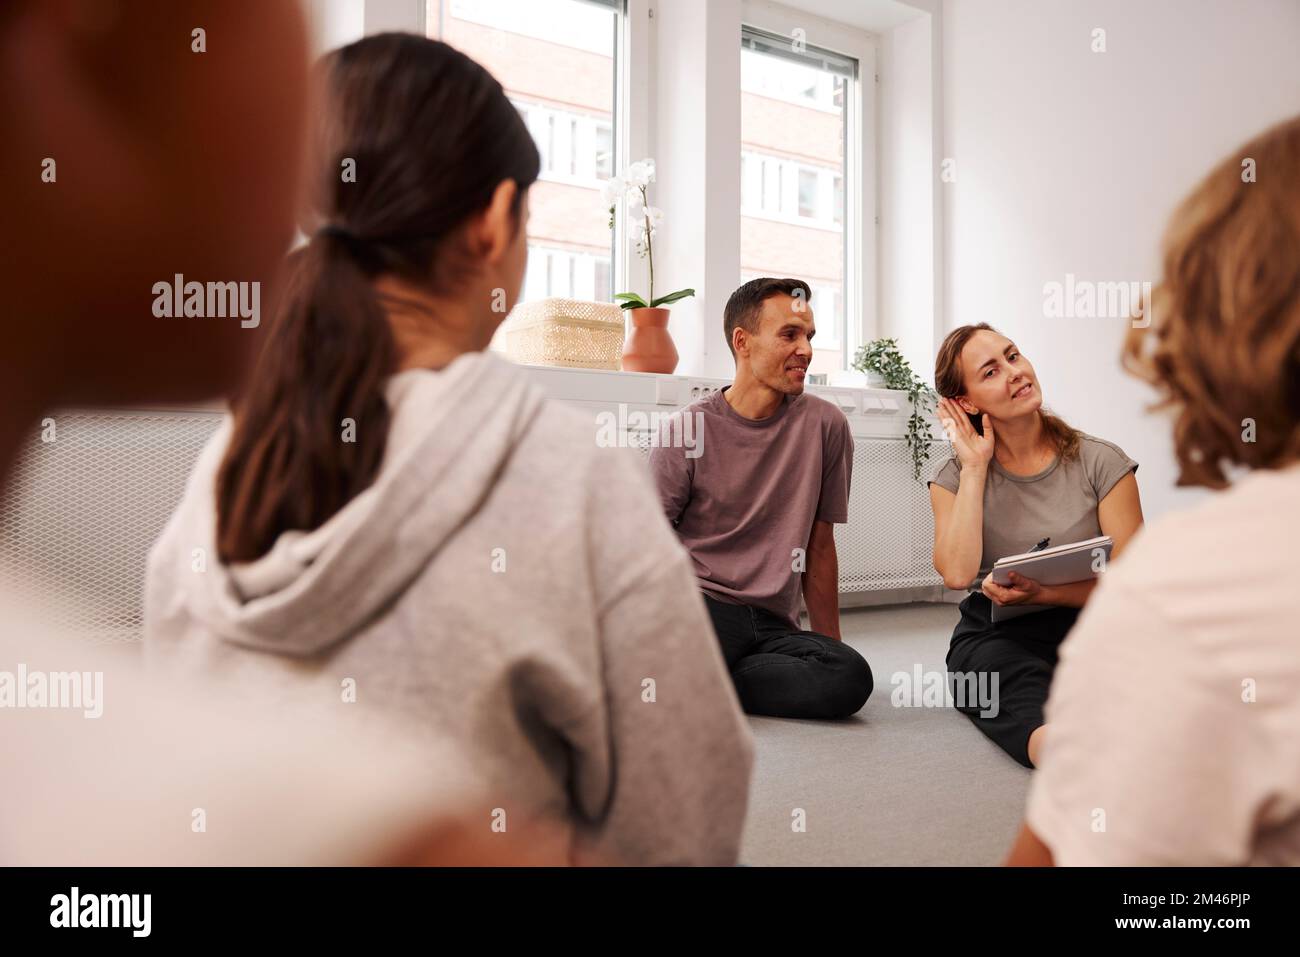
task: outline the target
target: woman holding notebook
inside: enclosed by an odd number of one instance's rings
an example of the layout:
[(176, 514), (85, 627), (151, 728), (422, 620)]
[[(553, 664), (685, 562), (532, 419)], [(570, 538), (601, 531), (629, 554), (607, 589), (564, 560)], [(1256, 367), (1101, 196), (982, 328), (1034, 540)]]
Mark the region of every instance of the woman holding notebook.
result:
[[(1120, 553), (1143, 523), (1133, 460), (1114, 444), (1080, 432), (1045, 410), (1036, 371), (1013, 343), (986, 323), (958, 327), (945, 338), (936, 361), (935, 384), (940, 396), (938, 415), (953, 445), (953, 453), (929, 482), (935, 525), (934, 564), (949, 588), (973, 588), (960, 607), (962, 617), (953, 634), (946, 663), (957, 687), (990, 687), (993, 692), (993, 708), (957, 694), (956, 704), (987, 736), (1025, 767), (1035, 766), (1044, 736), (1043, 708), (1057, 659), (1057, 650), (1096, 583), (1095, 578), (1063, 585), (1044, 585), (1012, 571), (1009, 586), (996, 584), (989, 573), (997, 559), (1043, 547), (1064, 545), (1106, 535), (1113, 541), (1112, 558)], [(1042, 610), (994, 621), (993, 607), (1036, 606)]]

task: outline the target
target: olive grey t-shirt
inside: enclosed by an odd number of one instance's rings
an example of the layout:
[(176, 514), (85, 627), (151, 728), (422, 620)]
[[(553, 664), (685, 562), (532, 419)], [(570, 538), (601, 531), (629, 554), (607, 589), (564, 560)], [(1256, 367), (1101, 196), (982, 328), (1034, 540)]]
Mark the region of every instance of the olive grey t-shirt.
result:
[(722, 390), (672, 415), (649, 459), (665, 512), (691, 557), (701, 588), (712, 598), (759, 607), (785, 619), (797, 630), (804, 557), (814, 522), (847, 523), (853, 444), (847, 419), (835, 405), (808, 393), (786, 399), (773, 415), (756, 421), (743, 417), (728, 405)]
[[(1139, 464), (1113, 443), (1079, 432), (1079, 456), (1065, 461), (1058, 455), (1048, 467), (1035, 475), (1019, 476), (1006, 471), (994, 458), (990, 463), (983, 496), (983, 548), (979, 575), (972, 587), (977, 587), (999, 558), (1028, 551), (1045, 538), (1050, 538), (1050, 546), (1064, 545), (1102, 535), (1097, 509), (1100, 502), (1124, 476), (1137, 470)], [(938, 470), (930, 482), (957, 494), (961, 465), (954, 454)]]

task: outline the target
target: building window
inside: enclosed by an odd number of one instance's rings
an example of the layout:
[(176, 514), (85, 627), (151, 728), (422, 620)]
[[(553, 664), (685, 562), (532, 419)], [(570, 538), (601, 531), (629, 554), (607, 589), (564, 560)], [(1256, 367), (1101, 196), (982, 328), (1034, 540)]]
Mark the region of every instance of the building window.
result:
[(595, 166), (597, 178), (601, 180), (608, 178), (613, 173), (614, 146), (613, 129), (609, 123), (598, 122), (595, 129)]
[[(559, 295), (608, 300), (617, 280), (610, 276), (615, 242), (599, 197), (601, 185), (619, 166), (615, 153), (618, 125), (626, 120), (618, 112), (619, 36), (623, 28), (623, 0), (428, 0), (426, 8), (427, 33), (461, 50), (488, 69), (502, 85), (525, 121), (541, 156), (541, 175), (529, 191), (528, 264), (521, 301)], [(603, 264), (603, 280), (597, 283), (597, 263)]]
[(849, 249), (857, 246), (845, 232), (853, 219), (847, 215), (845, 187), (850, 162), (845, 150), (849, 118), (856, 93), (858, 65), (854, 59), (811, 46), (796, 51), (788, 38), (745, 26), (741, 35), (741, 139), (742, 161), (741, 206), (741, 278), (788, 276), (804, 279), (813, 290), (812, 306), (817, 327), (812, 372), (838, 371), (847, 367), (847, 304), (854, 301), (847, 286)]
[(551, 247), (530, 243), (528, 265), (525, 279), (523, 300), (557, 297), (602, 301), (609, 301), (611, 293), (611, 258), (607, 255), (591, 255), (580, 249)]
[(816, 171), (801, 168), (798, 172), (798, 212), (801, 217), (816, 218), (817, 214), (817, 195), (819, 184), (819, 177)]

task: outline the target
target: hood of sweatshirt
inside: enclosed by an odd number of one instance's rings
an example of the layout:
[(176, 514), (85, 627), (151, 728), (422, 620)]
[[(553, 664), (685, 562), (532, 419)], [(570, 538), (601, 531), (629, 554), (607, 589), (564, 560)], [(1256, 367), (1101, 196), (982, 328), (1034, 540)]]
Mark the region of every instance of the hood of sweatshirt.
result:
[[(391, 377), (385, 390), (393, 415), (382, 465), (374, 483), (316, 530), (282, 532), (270, 552), (255, 561), (228, 566), (210, 561), (205, 574), (183, 575), (184, 600), (193, 614), (227, 642), (298, 657), (321, 651), (362, 629), (399, 595), (477, 510), (545, 401), (542, 395), (515, 366), (490, 353), (468, 353), (440, 371), (410, 370)], [(215, 477), (231, 431), (228, 421), (204, 452), (175, 520), (180, 545), (206, 540), (209, 555), (215, 555)]]

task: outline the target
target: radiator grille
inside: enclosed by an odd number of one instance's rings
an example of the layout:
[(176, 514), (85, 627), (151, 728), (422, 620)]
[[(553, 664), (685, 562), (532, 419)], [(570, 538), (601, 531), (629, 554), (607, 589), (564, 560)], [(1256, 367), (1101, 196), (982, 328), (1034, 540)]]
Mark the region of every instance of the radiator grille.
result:
[[(911, 453), (904, 439), (855, 437), (854, 463), (848, 523), (835, 526), (836, 550), (838, 555), (841, 592), (856, 592), (943, 585), (932, 564), (933, 522), (927, 486), (928, 468), (923, 466), (921, 482), (913, 478)], [(948, 443), (935, 443), (931, 448), (932, 463), (950, 455)]]
[(0, 572), (16, 580), (57, 626), (94, 640), (138, 639), (140, 631), (143, 579), (147, 554), (179, 500), (197, 455), (222, 419), (219, 412), (76, 412), (55, 413), (53, 441), (45, 441), (39, 428), (28, 439), (7, 491), (0, 500)]
[[(0, 500), (0, 574), (18, 579), (46, 609), (52, 624), (97, 641), (134, 640), (140, 635), (143, 583), (147, 554), (178, 502), (197, 455), (222, 420), (219, 412), (75, 412), (56, 414), (54, 441), (44, 441), (39, 429), (29, 437), (7, 491)], [(859, 593), (942, 584), (931, 565), (932, 521), (926, 488), (911, 477), (910, 455), (902, 438), (856, 437), (849, 524), (835, 526), (842, 593)], [(628, 441), (648, 457), (653, 436), (648, 432), (629, 432)], [(936, 461), (949, 454), (947, 443), (936, 443), (932, 452)]]

